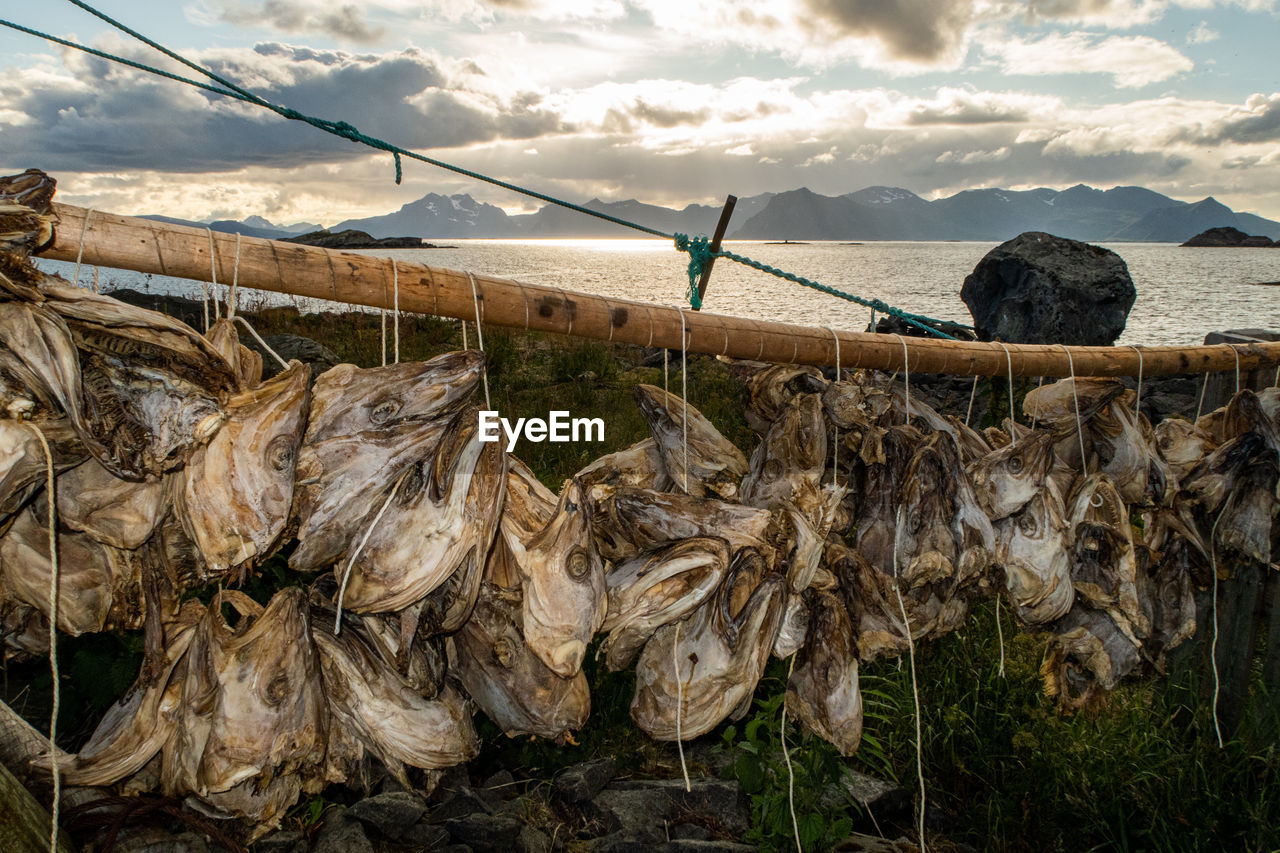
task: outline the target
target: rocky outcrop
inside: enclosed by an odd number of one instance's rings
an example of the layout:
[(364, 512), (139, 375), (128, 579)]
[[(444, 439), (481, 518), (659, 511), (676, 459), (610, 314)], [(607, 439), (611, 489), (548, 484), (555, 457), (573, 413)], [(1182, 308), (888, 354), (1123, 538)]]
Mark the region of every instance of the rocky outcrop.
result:
[(1026, 232), (990, 251), (965, 280), (960, 295), (973, 316), (979, 339), (1023, 343), (1083, 345), (1110, 345), (1121, 335), (1137, 293), (1124, 261), (1111, 250), (1041, 232)]
[(1215, 227), (1204, 231), (1180, 245), (1187, 247), (1257, 247), (1270, 248), (1280, 246), (1265, 236), (1257, 235), (1249, 235), (1234, 227)]
[(366, 232), (353, 229), (331, 232), (326, 229), (292, 237), (282, 238), (282, 242), (289, 242), (334, 249), (358, 249), (381, 248), (391, 249), (410, 248), (440, 248), (431, 244), (424, 243), (420, 237), (397, 237), (375, 238)]

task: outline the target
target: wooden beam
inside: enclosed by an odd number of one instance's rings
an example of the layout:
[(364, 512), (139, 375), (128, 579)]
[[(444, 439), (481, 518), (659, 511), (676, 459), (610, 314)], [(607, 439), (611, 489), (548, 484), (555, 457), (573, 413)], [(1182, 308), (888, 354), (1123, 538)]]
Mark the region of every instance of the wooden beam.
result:
[[(487, 324), (679, 350), (684, 327), (688, 351), (780, 363), (835, 365), (837, 348), (830, 329), (689, 311), (674, 308), (474, 274), (483, 322)], [(1084, 376), (1121, 376), (1139, 373), (1139, 355), (1130, 347), (1072, 347), (1070, 353), (1062, 346), (1007, 344), (1009, 353), (997, 343), (964, 342), (838, 331), (841, 367), (898, 370), (907, 362), (911, 372), (994, 376), (1013, 375), (1059, 377), (1074, 374)], [(239, 264), (239, 286), (366, 306), (392, 308), (394, 299), (392, 263), (386, 257), (242, 237)], [(210, 280), (209, 237), (206, 230), (93, 211), (85, 233), (82, 263), (206, 281)], [(1256, 344), (1142, 348), (1142, 375), (1192, 374), (1224, 370), (1244, 369), (1280, 364), (1280, 342)], [(401, 310), (464, 319), (476, 317), (468, 272), (397, 260)], [(54, 204), (62, 222), (47, 257), (75, 262), (86, 211), (70, 205)], [(213, 232), (218, 282), (230, 282), (236, 255), (236, 235)]]

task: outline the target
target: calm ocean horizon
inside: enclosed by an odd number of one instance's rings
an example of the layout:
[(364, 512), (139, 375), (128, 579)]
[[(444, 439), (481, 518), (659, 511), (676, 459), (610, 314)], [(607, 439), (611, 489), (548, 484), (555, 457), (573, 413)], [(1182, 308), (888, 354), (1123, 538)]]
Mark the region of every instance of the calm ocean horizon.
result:
[[(1280, 328), (1280, 285), (1266, 286), (1262, 282), (1280, 282), (1280, 251), (1254, 248), (1184, 248), (1174, 244), (1100, 244), (1122, 256), (1138, 293), (1120, 344), (1179, 345), (1200, 343), (1208, 332), (1233, 328)], [(447, 248), (412, 250), (367, 250), (371, 254), (608, 296), (672, 305), (685, 304), (687, 257), (660, 240), (559, 239), (507, 240), (440, 240)], [(865, 298), (877, 298), (908, 311), (969, 324), (971, 316), (958, 295), (964, 278), (996, 243), (958, 242), (824, 242), (779, 244), (751, 241), (727, 241), (724, 248)], [(870, 310), (722, 259), (716, 263), (704, 305), (706, 311), (859, 332), (867, 328)], [(98, 273), (102, 289), (128, 288), (200, 298), (199, 282), (103, 268)], [(244, 299), (274, 304), (295, 304), (302, 310), (335, 310), (339, 304), (267, 293), (252, 297), (246, 290)], [(75, 264), (41, 259), (41, 268), (70, 278)], [(82, 285), (92, 284), (94, 268), (84, 265), (79, 276)]]

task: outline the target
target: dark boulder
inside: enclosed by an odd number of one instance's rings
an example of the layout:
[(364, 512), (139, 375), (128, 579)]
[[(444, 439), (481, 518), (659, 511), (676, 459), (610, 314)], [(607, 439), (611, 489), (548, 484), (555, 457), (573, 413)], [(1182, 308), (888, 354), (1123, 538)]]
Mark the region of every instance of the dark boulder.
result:
[(1026, 232), (990, 251), (965, 280), (960, 295), (972, 314), (979, 339), (1021, 343), (1087, 345), (1110, 345), (1120, 336), (1137, 293), (1124, 261), (1111, 250), (1040, 232)]
[(1180, 245), (1187, 247), (1274, 247), (1278, 245), (1267, 237), (1258, 235), (1249, 235), (1233, 227), (1227, 226), (1209, 228)]

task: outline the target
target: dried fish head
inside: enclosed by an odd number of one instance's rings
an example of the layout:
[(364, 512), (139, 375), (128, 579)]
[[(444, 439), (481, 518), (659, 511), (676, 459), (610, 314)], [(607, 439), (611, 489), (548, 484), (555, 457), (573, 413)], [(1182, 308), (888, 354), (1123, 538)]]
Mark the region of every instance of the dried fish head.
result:
[(1062, 500), (1055, 488), (1050, 485), (1041, 491), (1017, 514), (997, 522), (996, 529), (999, 545), (998, 560), (1004, 567), (1008, 593), (1021, 620), (1030, 624), (1042, 624), (1064, 616), (1073, 604), (1074, 590), (1071, 582), (1067, 527)]
[(749, 505), (772, 509), (791, 501), (814, 520), (818, 516), (821, 499), (819, 489), (827, 455), (827, 432), (819, 395), (803, 394), (795, 396), (779, 415), (752, 456), (750, 469), (742, 483), (742, 502)]
[(850, 615), (860, 660), (870, 662), (883, 655), (894, 657), (906, 652), (909, 646), (906, 627), (903, 623), (897, 603), (896, 579), (872, 566), (861, 554), (838, 543), (829, 543), (826, 560), (839, 582), (839, 590)]
[[(265, 609), (241, 593), (225, 590), (215, 596), (210, 605), (212, 640), (208, 661), (212, 668), (212, 680), (218, 687), (210, 714), (208, 736), (199, 765), (197, 794), (225, 791), (243, 781), (257, 777), (267, 779), (322, 766), (328, 723), (328, 714), (310, 622), (306, 591), (292, 586), (275, 594)], [(221, 609), (225, 603), (240, 612), (240, 622), (233, 627), (225, 621)]]
[(450, 353), (432, 360), (364, 370), (344, 364), (325, 372), (315, 382), (304, 439), (298, 455), (293, 513), (298, 527), (298, 546), (290, 558), (290, 566), (299, 572), (329, 569), (368, 528), (392, 485), (410, 464), (431, 456), (451, 421), (480, 381), (481, 356)]
[(1110, 691), (1126, 675), (1137, 667), (1140, 661), (1137, 647), (1116, 625), (1110, 616), (1103, 612), (1075, 606), (1072, 610), (1050, 628), (1053, 633), (1041, 668), (1046, 696), (1056, 698), (1066, 708), (1077, 709), (1087, 704), (1099, 691)]
[(923, 437), (918, 430), (908, 425), (896, 425), (883, 432), (881, 443), (881, 462), (867, 464), (859, 491), (862, 502), (858, 510), (856, 525), (856, 549), (876, 568), (892, 576), (896, 575), (894, 564), (897, 508), (900, 503), (907, 468)]
[(1106, 378), (1084, 378), (1076, 377), (1063, 379), (1039, 387), (1027, 393), (1022, 404), (1023, 413), (1034, 422), (1047, 424), (1060, 437), (1076, 428), (1077, 421), (1086, 422), (1104, 406), (1125, 392), (1125, 388), (1121, 380)]
[(781, 624), (771, 650), (774, 657), (785, 660), (798, 652), (804, 644), (810, 628), (811, 615), (808, 603), (804, 595), (788, 591)]
[(654, 631), (662, 626), (683, 618), (704, 601), (719, 587), (729, 566), (729, 547), (724, 539), (717, 537), (694, 537), (676, 541), (657, 549), (643, 552), (621, 562), (605, 575), (607, 590), (607, 613), (600, 629), (608, 634), (600, 646), (610, 671), (618, 671), (628, 666)]
[(767, 544), (773, 519), (771, 511), (711, 499), (625, 487), (595, 486), (588, 499), (593, 508), (592, 531), (602, 557), (616, 561), (659, 547), (671, 541), (701, 536), (720, 536), (728, 541), (731, 551), (748, 546), (766, 549), (772, 559), (773, 549)]
[(1146, 598), (1150, 603), (1150, 616), (1151, 632), (1144, 645), (1144, 653), (1153, 658), (1156, 669), (1162, 673), (1166, 671), (1165, 660), (1167, 653), (1195, 634), (1197, 625), (1192, 566), (1196, 551), (1185, 539), (1175, 538), (1164, 550), (1150, 578), (1151, 595)]
[(261, 354), (242, 345), (233, 320), (226, 318), (220, 318), (215, 321), (205, 334), (206, 339), (228, 364), (236, 378), (238, 388), (242, 391), (254, 388), (261, 383), (263, 362)]
[(308, 445), (332, 438), (374, 431), (385, 432), (405, 423), (429, 421), (450, 417), (461, 409), (480, 381), (484, 356), (474, 349), (446, 353), (424, 362), (409, 362), (373, 368), (360, 368), (350, 364), (340, 364), (320, 375), (315, 382), (306, 438)]
[(763, 365), (760, 369), (751, 374), (746, 381), (748, 399), (745, 414), (748, 425), (760, 435), (764, 435), (795, 394), (822, 394), (828, 383), (816, 367), (789, 365)]
[(664, 470), (673, 483), (693, 496), (704, 496), (708, 493), (726, 500), (736, 500), (747, 465), (744, 455), (719, 432), (713, 424), (695, 408), (677, 396), (651, 385), (639, 384), (634, 388), (633, 395), (648, 425), (662, 460)]
[(176, 514), (204, 561), (206, 577), (220, 577), (234, 568), (262, 560), (269, 554), (285, 527), (293, 499), (295, 468), (309, 403), (307, 366), (295, 360), (289, 368), (265, 383), (231, 397), (227, 407), (228, 420), (215, 437), (193, 456), (186, 468), (170, 477), (169, 488)]
[(563, 678), (547, 667), (525, 642), (519, 626), (521, 607), (519, 590), (505, 590), (486, 583), (482, 588), (471, 618), (447, 642), (450, 671), (457, 675), (467, 693), (488, 716), (511, 738), (525, 733), (553, 739), (584, 725), (590, 712), (590, 695), (586, 677), (581, 671), (571, 678)]
[(894, 558), (895, 574), (909, 589), (954, 578), (957, 551), (950, 524), (954, 516), (954, 479), (957, 473), (938, 450), (939, 434), (935, 433), (917, 450), (907, 468), (895, 525)]
[(831, 423), (842, 430), (863, 429), (882, 423), (892, 410), (894, 402), (893, 395), (888, 387), (868, 381), (870, 374), (859, 372), (851, 379), (843, 379), (829, 384), (822, 394), (824, 413)]
[(88, 458), (68, 420), (64, 418), (20, 422), (0, 417), (0, 537), (7, 530), (15, 515), (38, 492), (45, 487), (47, 476), (47, 463), (41, 443), (35, 432), (36, 427), (49, 445), (56, 475), (83, 463)]
[(968, 467), (979, 502), (992, 521), (998, 521), (1018, 511), (1042, 489), (1055, 459), (1053, 436), (1049, 431), (1037, 430), (1014, 444), (1007, 444), (993, 451)]
[[(359, 541), (351, 543), (353, 550), (340, 570), (347, 590), (341, 600), (346, 608), (362, 613), (400, 610), (430, 594), (466, 563), (477, 576), (466, 592), (470, 599), (496, 532), (507, 480), (504, 454), (497, 442), (481, 442), (477, 418), (470, 412), (460, 413), (433, 456), (407, 467), (390, 491)], [(471, 605), (468, 599), (463, 605), (464, 611)], [(463, 611), (455, 621), (466, 619)]]
[(1179, 418), (1166, 418), (1154, 427), (1158, 452), (1169, 465), (1175, 480), (1181, 483), (1190, 473), (1216, 445), (1210, 436), (1190, 421)]
[(786, 707), (806, 728), (834, 745), (847, 758), (858, 750), (862, 733), (863, 711), (858, 674), (858, 653), (852, 624), (843, 602), (830, 593), (811, 592), (806, 594), (811, 614), (807, 639), (799, 653), (786, 687)]
[(589, 642), (604, 620), (606, 609), (606, 593), (603, 564), (592, 540), (590, 525), (591, 513), (580, 485), (572, 480), (566, 484), (552, 516), (543, 528), (527, 536), (507, 537), (507, 543), (513, 554), (521, 576), (523, 589), (523, 632), (527, 645), (550, 668), (562, 677), (571, 677), (579, 671)]
[(706, 601), (686, 619), (659, 629), (646, 644), (636, 667), (636, 690), (630, 713), (640, 728), (656, 740), (692, 739), (709, 731), (729, 716), (738, 717), (745, 713), (777, 635), (785, 609), (787, 582), (780, 574), (770, 573), (760, 581), (739, 613), (732, 613), (734, 567), (730, 569), (730, 576), (718, 595)]
[(1268, 566), (1271, 562), (1273, 553), (1271, 539), (1272, 522), (1280, 505), (1276, 497), (1278, 475), (1276, 457), (1269, 453), (1264, 453), (1261, 459), (1254, 462), (1239, 476), (1215, 523), (1218, 543), (1225, 548)]
[(1090, 422), (1089, 429), (1093, 446), (1099, 457), (1102, 471), (1110, 475), (1127, 503), (1135, 505), (1159, 505), (1165, 501), (1166, 494), (1171, 488), (1176, 490), (1176, 482), (1171, 483), (1172, 473), (1167, 463), (1159, 456), (1154, 432), (1145, 417), (1132, 411), (1129, 404), (1132, 400), (1132, 392), (1127, 392), (1098, 411)]
[(653, 438), (647, 438), (623, 450), (608, 454), (597, 459), (576, 473), (574, 477), (588, 492), (594, 485), (625, 486), (670, 491), (675, 485), (667, 473), (657, 444)]
[(1199, 506), (1207, 513), (1215, 513), (1226, 498), (1235, 490), (1239, 480), (1254, 461), (1268, 451), (1264, 439), (1257, 432), (1251, 431), (1226, 441), (1206, 456), (1187, 476), (1182, 483), (1183, 494), (1188, 502)]
[(374, 755), (407, 787), (406, 766), (428, 769), (446, 768), (472, 759), (480, 750), (467, 701), (453, 687), (445, 686), (428, 699), (401, 674), (376, 638), (376, 629), (370, 625), (377, 617), (350, 617), (336, 637), (329, 629), (333, 621), (333, 609), (321, 606), (313, 611), (314, 635), (324, 689), (332, 719), (330, 752), (335, 753), (333, 732), (344, 731), (351, 739), (349, 756), (328, 756), (334, 776), (344, 777), (350, 774), (365, 749)]
[(1135, 643), (1150, 632), (1150, 625), (1141, 608), (1138, 593), (1138, 572), (1128, 510), (1111, 478), (1104, 473), (1090, 474), (1078, 482), (1069, 499), (1068, 525), (1073, 541), (1072, 577), (1077, 593), (1092, 606), (1110, 613), (1118, 627)]
[(0, 249), (21, 255), (38, 254), (52, 244), (54, 239), (54, 226), (58, 219), (52, 210), (52, 198), (56, 190), (56, 180), (39, 169), (27, 169), (22, 174), (0, 177)]
[(94, 459), (90, 459), (58, 476), (56, 490), (59, 521), (71, 529), (85, 533), (99, 542), (121, 549), (137, 549), (150, 537), (165, 511), (163, 481), (138, 483), (119, 479)]

